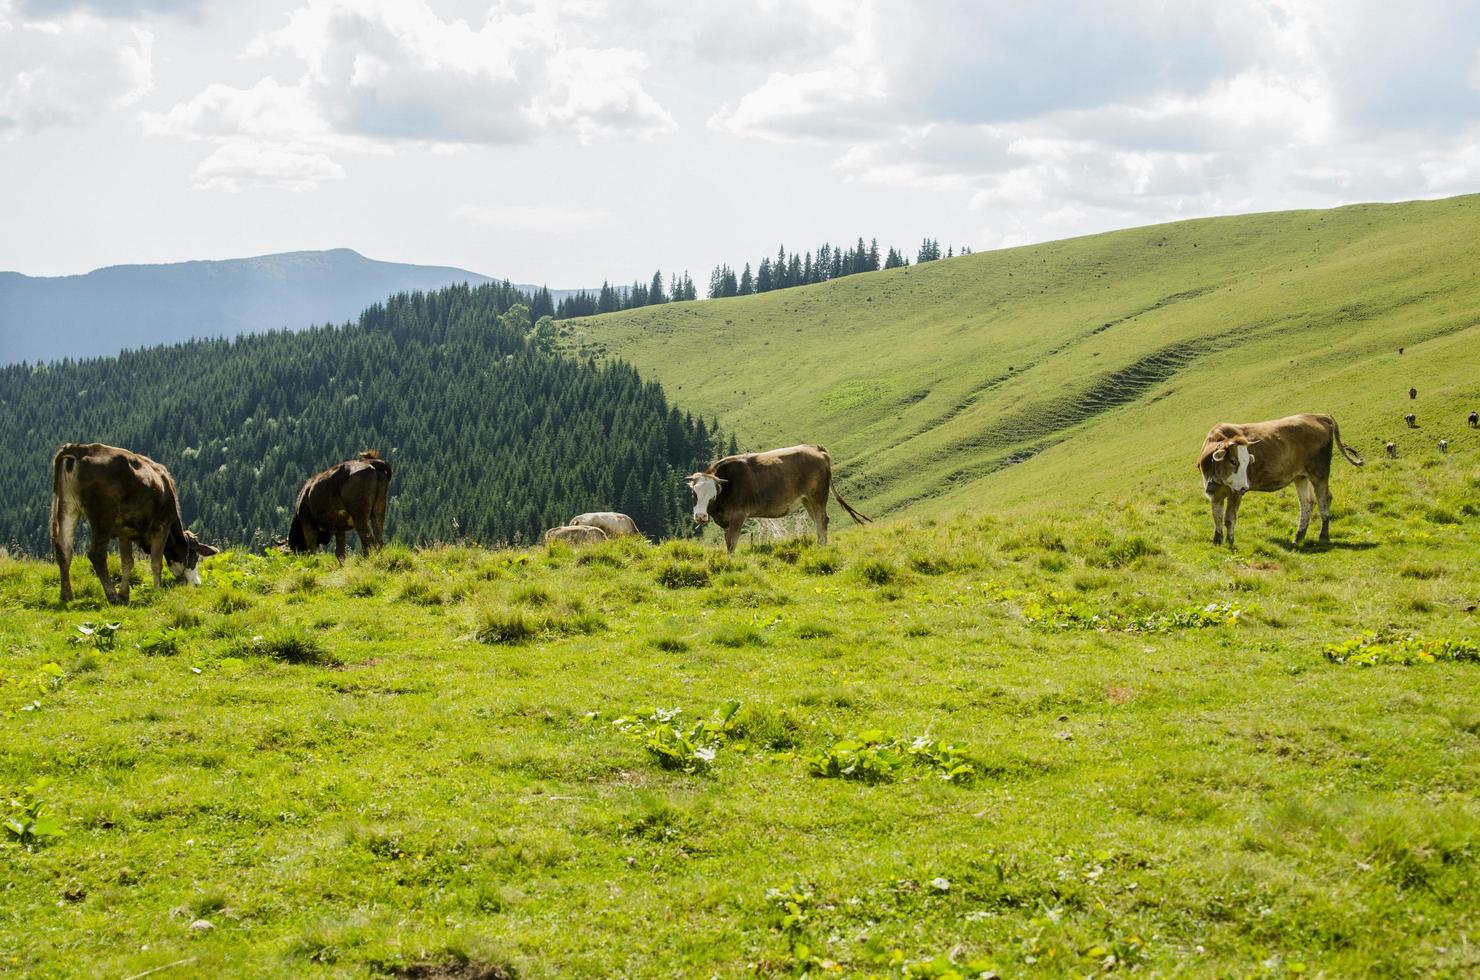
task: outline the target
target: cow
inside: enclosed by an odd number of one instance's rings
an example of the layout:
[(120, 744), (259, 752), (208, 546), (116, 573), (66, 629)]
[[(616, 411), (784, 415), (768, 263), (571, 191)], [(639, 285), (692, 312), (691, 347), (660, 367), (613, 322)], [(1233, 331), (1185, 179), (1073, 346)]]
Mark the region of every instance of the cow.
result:
[(295, 553), (316, 551), (333, 535), (337, 560), (343, 562), (346, 556), (346, 533), (353, 529), (359, 536), (363, 550), (367, 555), (373, 547), (383, 547), (388, 488), (392, 475), (392, 466), (374, 450), (359, 452), (357, 459), (339, 463), (308, 479), (297, 496), (288, 538), (288, 548)]
[(1410, 387), (1408, 393), (1411, 400), (1416, 399), (1418, 393), (1416, 387)]
[(1412, 413), (1404, 415), (1404, 421), (1408, 428), (1412, 429), (1418, 427), (1416, 421), (1416, 415)]
[(1395, 442), (1390, 441), (1385, 444), (1386, 452), (1389, 458), (1397, 458), (1397, 448)]
[[(219, 549), (203, 543), (183, 526), (174, 479), (163, 465), (125, 449), (99, 444), (65, 444), (54, 456), (50, 530), (54, 557), (60, 572), (60, 598), (64, 604), (72, 599), (70, 568), (77, 518), (85, 518), (91, 530), (89, 558), (110, 604), (128, 603), (135, 541), (149, 552), (155, 588), (162, 588), (162, 565), (167, 562), (176, 579), (199, 586), (199, 559), (217, 554)], [(107, 556), (110, 540), (117, 538), (122, 576), (116, 588), (108, 573)]]
[(759, 453), (748, 453), (724, 457), (703, 470), (685, 477), (690, 490), (695, 525), (701, 526), (712, 521), (723, 529), (727, 551), (734, 553), (745, 521), (751, 517), (784, 518), (799, 501), (803, 502), (816, 528), (818, 543), (826, 545), (828, 522), (827, 505), (829, 492), (858, 524), (871, 521), (848, 504), (831, 484), (831, 460), (824, 446), (801, 445)]
[(1438, 444), (1441, 453), (1447, 453), (1449, 446), (1449, 442), (1445, 439), (1441, 439)]
[(591, 512), (579, 515), (569, 520), (567, 526), (588, 526), (601, 528), (611, 538), (640, 534), (632, 518), (624, 514), (613, 512)]
[(1468, 422), (1471, 428), (1480, 428), (1480, 412), (1473, 411), (1468, 414)]
[(589, 544), (596, 544), (608, 540), (608, 534), (603, 528), (592, 525), (582, 525), (572, 524), (549, 529), (545, 532), (544, 539), (547, 545), (558, 542), (575, 546)]
[(1209, 432), (1197, 463), (1204, 483), (1204, 494), (1211, 503), (1215, 546), (1226, 536), (1228, 547), (1233, 548), (1236, 517), (1243, 494), (1249, 490), (1277, 491), (1294, 482), (1300, 506), (1299, 524), (1293, 539), (1297, 546), (1304, 540), (1312, 510), (1318, 503), (1321, 515), (1320, 542), (1328, 542), (1331, 501), (1329, 478), (1333, 443), (1352, 465), (1365, 465), (1361, 456), (1341, 443), (1337, 422), (1330, 415), (1302, 414), (1265, 422), (1245, 424), (1219, 423)]

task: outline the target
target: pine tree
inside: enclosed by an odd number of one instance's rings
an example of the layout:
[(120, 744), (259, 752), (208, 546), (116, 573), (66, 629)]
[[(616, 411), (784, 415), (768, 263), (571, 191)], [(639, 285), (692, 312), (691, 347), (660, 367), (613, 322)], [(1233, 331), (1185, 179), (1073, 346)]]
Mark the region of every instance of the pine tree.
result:
[(648, 304), (651, 305), (666, 303), (668, 299), (664, 292), (663, 281), (661, 271), (655, 271), (651, 281), (648, 296)]
[(745, 265), (739, 281), (739, 295), (752, 295), (755, 291), (755, 284), (749, 261)]

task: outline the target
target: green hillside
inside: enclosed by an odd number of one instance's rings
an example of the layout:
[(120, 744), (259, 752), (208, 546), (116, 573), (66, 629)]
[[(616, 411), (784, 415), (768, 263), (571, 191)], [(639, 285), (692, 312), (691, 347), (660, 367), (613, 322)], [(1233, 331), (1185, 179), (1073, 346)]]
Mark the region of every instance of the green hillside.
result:
[[(661, 382), (681, 405), (721, 417), (749, 449), (820, 441), (831, 450), (842, 484), (869, 513), (942, 513), (1048, 499), (1068, 503), (1172, 484), (1193, 491), (1192, 461), (1206, 431), (1217, 421), (1250, 421), (1312, 410), (1336, 415), (1346, 439), (1372, 458), (1392, 438), (1404, 453), (1433, 452), (1440, 437), (1468, 445), (1480, 438), (1462, 419), (1480, 401), (1480, 197), (1199, 220), (985, 253), (751, 297), (649, 308), (568, 324), (567, 346), (618, 354)], [(1416, 410), (1422, 429), (1406, 431), (1401, 418)], [(1337, 473), (1337, 509), (1346, 474)]]

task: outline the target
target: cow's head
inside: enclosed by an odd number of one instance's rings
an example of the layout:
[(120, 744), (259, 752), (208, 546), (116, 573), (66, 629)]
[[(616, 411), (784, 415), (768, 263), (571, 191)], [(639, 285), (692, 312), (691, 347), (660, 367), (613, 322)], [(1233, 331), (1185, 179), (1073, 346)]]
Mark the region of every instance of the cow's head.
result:
[(184, 531), (183, 542), (176, 541), (173, 547), (167, 542), (165, 556), (172, 574), (179, 580), (198, 587), (201, 583), (198, 566), (201, 558), (213, 556), (218, 553), (219, 549), (201, 542), (192, 531)]
[(1251, 443), (1242, 436), (1237, 436), (1215, 444), (1206, 451), (1199, 462), (1204, 482), (1205, 495), (1211, 500), (1219, 486), (1223, 486), (1241, 495), (1249, 489), (1249, 467), (1254, 458), (1250, 450)]
[(691, 474), (685, 478), (691, 493), (691, 501), (693, 505), (693, 519), (696, 526), (708, 523), (710, 519), (708, 509), (711, 503), (717, 498), (725, 481), (712, 473), (700, 472)]

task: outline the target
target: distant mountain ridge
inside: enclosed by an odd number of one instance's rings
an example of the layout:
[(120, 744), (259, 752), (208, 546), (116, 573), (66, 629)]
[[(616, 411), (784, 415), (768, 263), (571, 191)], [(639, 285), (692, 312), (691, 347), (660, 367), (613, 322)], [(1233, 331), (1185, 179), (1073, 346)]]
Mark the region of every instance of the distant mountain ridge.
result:
[[(0, 271), (0, 364), (109, 356), (126, 349), (175, 343), (193, 338), (229, 337), (283, 328), (298, 330), (311, 325), (352, 321), (367, 307), (398, 292), (435, 289), (458, 283), (482, 284), (494, 279), (465, 269), (376, 261), (347, 248), (292, 252), (237, 259), (105, 267), (82, 275), (35, 277)], [(532, 291), (538, 287), (519, 285), (520, 290)], [(551, 291), (557, 299), (568, 291)]]

